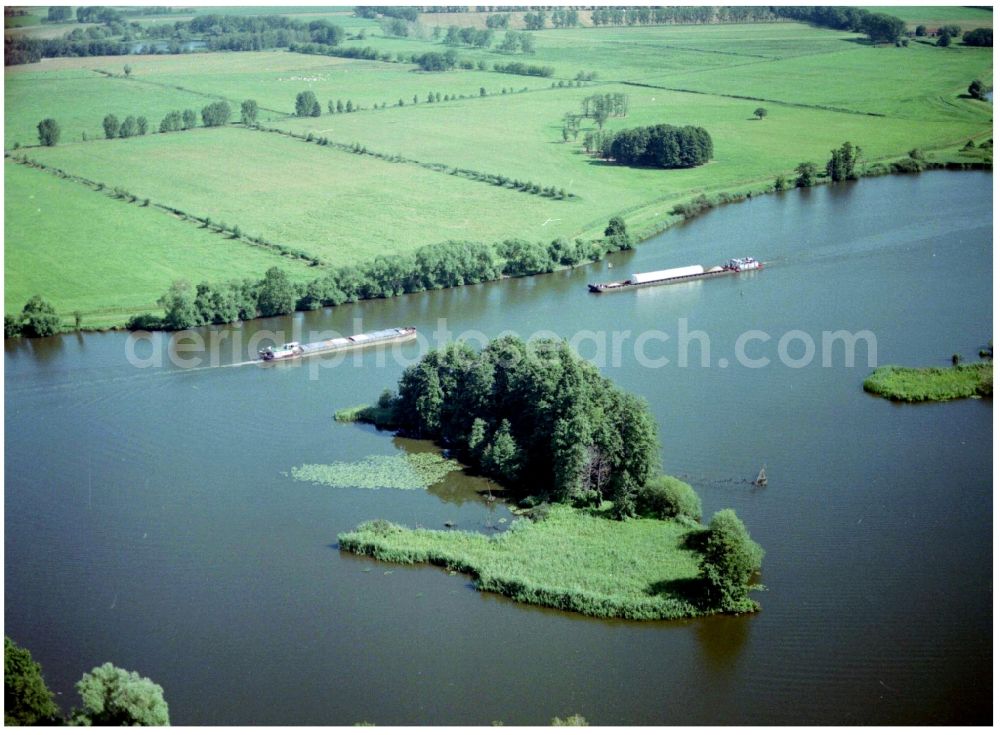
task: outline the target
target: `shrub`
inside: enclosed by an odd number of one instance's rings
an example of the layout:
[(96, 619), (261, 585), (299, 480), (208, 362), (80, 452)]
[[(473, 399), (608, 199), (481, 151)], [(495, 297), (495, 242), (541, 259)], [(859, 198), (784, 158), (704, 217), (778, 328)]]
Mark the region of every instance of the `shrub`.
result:
[(676, 478), (665, 475), (650, 481), (638, 491), (636, 506), (639, 514), (663, 520), (681, 516), (700, 521), (702, 510), (700, 498), (690, 485)]
[(162, 319), (150, 313), (143, 313), (131, 317), (126, 324), (126, 328), (130, 330), (141, 330), (150, 331), (162, 328), (163, 324)]
[(21, 336), (21, 321), (19, 317), (7, 314), (5, 314), (5, 320), (4, 324), (5, 328), (5, 338), (17, 337)]
[(21, 317), (22, 321), (22, 333), (29, 337), (42, 337), (52, 335), (59, 331), (60, 320), (53, 307), (39, 295), (35, 295), (24, 306)]
[(763, 557), (763, 549), (751, 539), (743, 523), (732, 509), (723, 509), (713, 516), (705, 541), (705, 546), (700, 568), (711, 603), (726, 608), (740, 607), (746, 603), (751, 576), (760, 568)]

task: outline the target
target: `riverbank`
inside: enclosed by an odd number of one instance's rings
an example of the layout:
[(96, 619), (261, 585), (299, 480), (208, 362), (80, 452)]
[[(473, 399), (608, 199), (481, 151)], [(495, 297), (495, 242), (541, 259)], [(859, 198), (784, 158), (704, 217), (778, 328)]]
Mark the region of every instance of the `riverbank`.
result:
[(697, 536), (706, 528), (692, 521), (643, 519), (611, 520), (596, 512), (554, 504), (532, 521), (518, 520), (505, 533), (493, 536), (470, 532), (411, 529), (381, 520), (371, 521), (337, 537), (341, 550), (398, 564), (430, 564), (473, 576), (478, 590), (501, 594), (517, 601), (599, 617), (644, 620), (679, 619), (719, 613), (749, 613), (760, 607), (749, 598), (734, 606), (713, 608), (700, 604), (702, 588), (699, 576), (699, 552), (695, 549)]
[(944, 368), (937, 367), (913, 368), (894, 366), (883, 366), (878, 368), (864, 382), (864, 390), (890, 400), (907, 402), (946, 401), (960, 398), (992, 396), (993, 367), (992, 361)]

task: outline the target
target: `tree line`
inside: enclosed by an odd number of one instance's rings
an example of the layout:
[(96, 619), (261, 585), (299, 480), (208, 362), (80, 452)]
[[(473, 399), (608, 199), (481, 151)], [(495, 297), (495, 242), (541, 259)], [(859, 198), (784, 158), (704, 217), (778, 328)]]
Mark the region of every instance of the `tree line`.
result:
[(551, 77), (554, 73), (554, 68), (546, 65), (538, 65), (526, 64), (522, 62), (511, 62), (507, 63), (494, 63), (493, 68), (495, 72), (528, 76)]
[(591, 13), (591, 21), (594, 26), (621, 25), (705, 24), (710, 23), (726, 23), (771, 22), (777, 19), (776, 10), (768, 6), (720, 7), (700, 6), (642, 7), (624, 7), (596, 8)]
[[(78, 28), (57, 39), (39, 39), (24, 37), (5, 37), (5, 65), (37, 62), (42, 58), (71, 56), (128, 55), (139, 41), (166, 42), (170, 53), (182, 53), (184, 43), (197, 39), (204, 40), (207, 50), (255, 51), (272, 48), (287, 48), (296, 43), (306, 43), (335, 48), (347, 37), (343, 28), (324, 19), (305, 22), (277, 15), (244, 16), (213, 14), (201, 15), (187, 21), (145, 25), (135, 22), (128, 23), (112, 8), (99, 8), (97, 12), (85, 16), (105, 25), (83, 29)], [(139, 51), (153, 52), (140, 46)]]
[(493, 244), (465, 241), (451, 241), (423, 246), (413, 253), (378, 257), (366, 264), (334, 268), (307, 283), (293, 283), (279, 267), (271, 267), (260, 282), (249, 279), (218, 284), (201, 283), (194, 288), (186, 282), (177, 282), (157, 301), (166, 314), (162, 319), (146, 312), (129, 319), (129, 328), (178, 330), (208, 324), (219, 324), (334, 306), (366, 299), (380, 298), (491, 281), (505, 276), (514, 277), (538, 274), (599, 259), (608, 252), (631, 248), (633, 242), (619, 218), (616, 225), (609, 224), (605, 238), (592, 241), (557, 239), (548, 244), (515, 239)]

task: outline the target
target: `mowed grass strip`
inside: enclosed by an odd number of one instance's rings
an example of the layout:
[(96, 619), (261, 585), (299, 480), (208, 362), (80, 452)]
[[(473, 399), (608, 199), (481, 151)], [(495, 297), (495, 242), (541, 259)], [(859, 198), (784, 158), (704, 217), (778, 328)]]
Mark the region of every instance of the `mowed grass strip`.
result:
[(500, 593), (522, 602), (569, 610), (595, 616), (640, 619), (668, 619), (699, 615), (697, 608), (676, 591), (688, 587), (699, 574), (697, 553), (685, 548), (684, 537), (696, 526), (674, 521), (635, 519), (624, 522), (613, 521), (564, 506), (552, 506), (546, 519), (533, 522), (518, 521), (507, 532), (494, 536), (458, 531), (413, 530), (381, 521), (370, 522), (337, 537), (342, 550), (390, 562), (410, 564), (429, 563), (474, 575), (478, 589)]
[(424, 244), (452, 239), (472, 239), (490, 242), (514, 235), (538, 239), (548, 236), (553, 220), (566, 219), (583, 203), (576, 200), (553, 200), (421, 168), (338, 151), (275, 134), (237, 128), (204, 129), (125, 140), (106, 141), (31, 150), (32, 158), (113, 187), (117, 185), (132, 193), (229, 226), (238, 225), (246, 235), (255, 235), (308, 252), (331, 265), (358, 264), (383, 255), (412, 251)]
[(4, 277), (5, 313), (18, 313), (30, 296), (41, 293), (70, 324), (73, 310), (84, 313), (83, 326), (104, 326), (123, 323), (129, 315), (148, 309), (157, 312), (156, 301), (175, 279), (216, 282), (245, 277), (259, 279), (270, 266), (280, 266), (296, 280), (305, 280), (316, 271), (294, 261), (205, 230), (161, 212), (135, 204), (127, 204), (79, 184), (8, 161), (5, 165)]

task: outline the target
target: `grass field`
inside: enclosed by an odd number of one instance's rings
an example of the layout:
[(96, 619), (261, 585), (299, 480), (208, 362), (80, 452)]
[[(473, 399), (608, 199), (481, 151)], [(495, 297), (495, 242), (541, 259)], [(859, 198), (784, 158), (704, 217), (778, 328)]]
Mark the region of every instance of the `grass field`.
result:
[(969, 30), (979, 27), (992, 27), (993, 14), (991, 10), (982, 8), (953, 6), (883, 6), (881, 7), (864, 7), (871, 12), (882, 12), (891, 14), (904, 20), (911, 29), (922, 23), (930, 28), (948, 24), (957, 24), (965, 30)]
[(128, 315), (144, 310), (157, 310), (155, 302), (174, 279), (217, 282), (242, 277), (259, 278), (267, 268), (278, 265), (299, 281), (311, 276), (310, 269), (290, 259), (206, 231), (135, 204), (127, 204), (70, 181), (7, 161), (5, 165), (5, 216), (4, 227), (5, 313), (18, 313), (31, 295), (40, 294), (51, 302), (66, 322), (72, 323), (72, 310), (83, 312), (83, 326), (101, 327), (123, 323)]
[(522, 602), (559, 608), (596, 616), (641, 619), (666, 619), (695, 616), (701, 612), (680, 592), (694, 583), (699, 573), (697, 553), (685, 547), (684, 536), (696, 526), (674, 521), (634, 519), (622, 523), (563, 506), (553, 506), (545, 520), (516, 523), (509, 531), (492, 537), (472, 532), (412, 530), (383, 522), (369, 523), (338, 537), (341, 549), (395, 563), (429, 563), (474, 575), (478, 589), (504, 594)]
[[(198, 130), (119, 141), (103, 141), (32, 150), (32, 158), (111, 186), (118, 185), (133, 193), (213, 221), (239, 225), (244, 232), (295, 247), (335, 265), (362, 263), (378, 254), (411, 251), (425, 243), (476, 237), (490, 242), (518, 232), (528, 237), (544, 237), (546, 220), (583, 208), (580, 202), (551, 200), (402, 164), (391, 163), (342, 152), (277, 135), (231, 127), (224, 130)], [(280, 206), (275, 206), (275, 192), (281, 192)]]
[[(646, 237), (677, 220), (669, 209), (702, 193), (761, 191), (804, 160), (823, 166), (831, 149), (847, 140), (861, 147), (866, 161), (901, 156), (918, 147), (936, 160), (953, 156), (970, 137), (980, 141), (992, 134), (992, 106), (964, 96), (971, 79), (992, 83), (992, 49), (868, 46), (855, 35), (790, 23), (567, 29), (536, 32), (537, 54), (513, 58), (491, 51), (458, 48), (459, 59), (494, 61), (521, 60), (555, 66), (552, 79), (475, 71), (420, 73), (411, 65), (304, 55), (284, 51), (60, 59), (6, 69), (5, 145), (36, 143), (38, 120), (54, 116), (62, 127), (62, 143), (53, 149), (29, 148), (30, 157), (89, 178), (312, 254), (331, 264), (357, 263), (448, 239), (494, 241), (515, 236), (548, 241), (559, 236), (599, 237), (610, 216), (623, 215), (633, 233)], [(715, 157), (708, 165), (688, 170), (631, 169), (595, 160), (582, 151), (583, 134), (595, 124), (585, 119), (578, 141), (562, 142), (563, 115), (577, 111), (584, 96), (622, 91), (631, 97), (630, 116), (607, 121), (607, 130), (659, 123), (703, 125), (714, 137)], [(100, 140), (105, 113), (146, 115), (153, 130), (169, 109), (200, 108), (218, 96), (230, 100), (236, 117), (241, 99), (257, 99), (266, 125), (426, 163), (468, 169), (565, 189), (579, 197), (563, 201), (534, 196), (405, 163), (394, 163), (234, 126), (113, 141)], [(373, 22), (349, 16), (370, 31), (367, 39), (348, 41), (390, 53), (447, 49), (439, 41), (383, 38)], [(92, 298), (64, 284), (53, 272), (48, 281), (31, 287), (46, 294), (73, 293), (59, 308), (91, 308)], [(324, 109), (319, 118), (289, 118), (297, 92), (313, 90)], [(389, 108), (336, 115), (325, 113), (328, 99)], [(597, 71), (598, 80), (579, 88), (551, 88), (555, 80), (574, 77), (578, 71)], [(110, 79), (93, 70), (120, 73), (127, 60), (134, 79)], [(467, 98), (429, 104), (428, 91)], [(150, 210), (139, 214), (156, 230), (161, 216)], [(12, 272), (7, 275), (8, 292), (23, 293)], [(769, 111), (764, 121), (751, 117), (758, 105)], [(501, 87), (528, 91), (500, 96)], [(157, 295), (170, 284), (164, 275)]]
[[(84, 132), (89, 139), (104, 138), (102, 121), (109, 112), (122, 120), (129, 115), (146, 117), (152, 130), (157, 130), (161, 119), (172, 110), (193, 109), (199, 111), (214, 99), (178, 90), (144, 85), (121, 79), (111, 79), (84, 68), (55, 71), (28, 71), (9, 66), (5, 76), (5, 118), (4, 141), (8, 149), (16, 142), (25, 145), (38, 145), (37, 124), (41, 119), (52, 117), (60, 123), (62, 143), (81, 141)], [(116, 73), (121, 73), (125, 60), (117, 58), (113, 68)]]
[[(385, 103), (392, 107), (402, 98), (406, 105), (412, 105), (414, 94), (424, 104), (428, 94), (479, 96), (481, 86), (492, 94), (499, 94), (502, 87), (539, 89), (550, 87), (550, 82), (535, 78), (466, 71), (427, 73), (416, 71), (412, 65), (356, 60), (281, 52), (261, 52), (233, 54), (194, 54), (164, 58), (159, 56), (141, 57), (132, 62), (134, 84), (152, 83), (178, 86), (228, 98), (238, 105), (244, 99), (253, 98), (263, 107), (290, 115), (294, 112), (296, 95), (303, 91), (314, 91), (325, 114), (328, 100), (343, 100), (368, 108)], [(92, 67), (120, 73), (121, 59), (103, 58)], [(264, 115), (263, 120), (275, 117)]]

